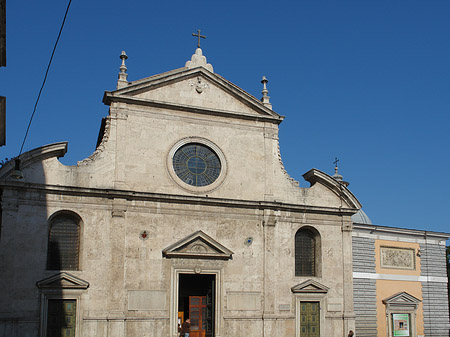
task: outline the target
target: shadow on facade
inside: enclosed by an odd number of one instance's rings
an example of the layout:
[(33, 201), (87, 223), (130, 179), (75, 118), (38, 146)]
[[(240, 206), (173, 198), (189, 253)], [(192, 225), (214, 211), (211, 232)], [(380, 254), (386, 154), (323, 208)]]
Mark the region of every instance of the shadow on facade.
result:
[(56, 143), (32, 150), (21, 155), (21, 163), (22, 179), (15, 179), (13, 175), (14, 169), (14, 160), (4, 163), (0, 168), (0, 254), (2, 262), (2, 284), (0, 288), (0, 335), (13, 337), (26, 336), (74, 336), (78, 299), (77, 290), (86, 289), (89, 285), (70, 273), (78, 268), (81, 219), (69, 211), (56, 211), (48, 205), (49, 195), (58, 193), (47, 188), (51, 183), (51, 177), (47, 177), (43, 165), (44, 161), (63, 156), (67, 149), (67, 143)]

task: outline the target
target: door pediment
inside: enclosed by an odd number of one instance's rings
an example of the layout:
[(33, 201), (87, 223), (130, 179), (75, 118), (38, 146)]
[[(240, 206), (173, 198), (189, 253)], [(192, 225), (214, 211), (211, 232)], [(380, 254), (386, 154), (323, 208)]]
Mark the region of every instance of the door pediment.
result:
[(396, 294), (395, 294), (387, 298), (383, 299), (383, 303), (390, 306), (410, 306), (415, 307), (422, 301), (406, 292), (401, 292)]
[(291, 291), (294, 293), (327, 293), (329, 289), (329, 288), (323, 285), (318, 282), (311, 279), (308, 280), (297, 285), (291, 288)]
[(227, 260), (232, 259), (233, 252), (200, 230), (190, 235), (164, 249), (162, 252), (163, 256), (167, 258), (180, 258), (203, 259), (216, 259)]
[(86, 289), (89, 287), (89, 283), (68, 273), (62, 272), (60, 273), (49, 277), (37, 282), (36, 285), (41, 289), (45, 288), (58, 289)]

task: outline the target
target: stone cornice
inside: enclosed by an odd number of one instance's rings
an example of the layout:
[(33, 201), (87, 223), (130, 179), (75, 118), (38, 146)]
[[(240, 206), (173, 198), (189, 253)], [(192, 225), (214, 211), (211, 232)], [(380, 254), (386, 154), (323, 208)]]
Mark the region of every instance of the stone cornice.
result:
[[(21, 161), (21, 169), (25, 168), (35, 162), (42, 161), (48, 158), (55, 157), (59, 158), (64, 156), (67, 151), (68, 142), (60, 142), (42, 146), (26, 152), (22, 154), (19, 158)], [(0, 168), (0, 178), (4, 178), (10, 175), (11, 172), (14, 168), (14, 160), (11, 160), (4, 165), (4, 166)]]
[(77, 196), (112, 199), (116, 198), (120, 199), (150, 201), (172, 203), (201, 205), (208, 206), (228, 207), (248, 209), (268, 209), (293, 212), (314, 213), (341, 215), (345, 215), (350, 216), (358, 211), (356, 208), (348, 208), (326, 207), (284, 203), (279, 202), (244, 200), (221, 198), (216, 198), (199, 196), (179, 195), (145, 192), (139, 192), (126, 190), (108, 189), (77, 187), (72, 186), (50, 185), (28, 183), (17, 181), (0, 180), (0, 188), (5, 188), (18, 190), (33, 191), (48, 194), (68, 195)]
[(378, 235), (382, 234), (389, 235), (404, 235), (419, 236), (423, 238), (427, 237), (428, 238), (437, 238), (442, 240), (446, 240), (450, 237), (450, 233), (427, 231), (423, 230), (409, 229), (376, 225), (353, 223), (354, 232), (365, 231), (363, 232), (368, 232), (372, 235)]
[(283, 118), (276, 118), (266, 115), (259, 115), (245, 114), (241, 112), (237, 113), (229, 111), (209, 108), (205, 108), (183, 104), (168, 103), (166, 102), (154, 100), (138, 98), (131, 96), (115, 96), (110, 92), (105, 92), (103, 100), (108, 106), (112, 103), (123, 103), (135, 105), (147, 106), (179, 111), (183, 111), (205, 115), (212, 115), (231, 118), (247, 120), (251, 120), (267, 122), (278, 124), (282, 122)]

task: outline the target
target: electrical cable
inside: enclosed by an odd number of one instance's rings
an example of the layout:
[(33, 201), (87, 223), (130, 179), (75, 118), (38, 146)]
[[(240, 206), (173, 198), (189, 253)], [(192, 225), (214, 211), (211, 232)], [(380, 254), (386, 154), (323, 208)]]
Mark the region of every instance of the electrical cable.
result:
[(61, 35), (67, 16), (71, 3), (72, 0), (69, 0), (65, 13), (61, 26), (58, 36), (54, 45), (52, 53), (47, 67), (43, 81), (43, 82), (39, 91), (30, 120), (26, 131), (20, 151), (18, 157), (22, 154), (23, 148), (28, 135), (31, 124), (36, 111), (37, 106), (48, 75), (51, 64)]

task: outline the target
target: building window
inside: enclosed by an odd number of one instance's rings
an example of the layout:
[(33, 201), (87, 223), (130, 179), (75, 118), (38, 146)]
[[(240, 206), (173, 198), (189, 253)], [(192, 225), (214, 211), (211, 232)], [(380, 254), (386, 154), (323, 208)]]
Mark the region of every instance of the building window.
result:
[(316, 232), (308, 228), (302, 228), (297, 231), (295, 238), (295, 276), (317, 276), (318, 264), (318, 242), (319, 234)]
[(176, 174), (182, 181), (190, 185), (198, 187), (206, 186), (211, 184), (219, 177), (221, 170), (221, 163), (219, 158), (213, 150), (203, 144), (197, 143), (190, 143), (182, 146), (176, 151), (173, 157), (173, 167)]
[(190, 192), (201, 194), (211, 191), (219, 187), (224, 181), (227, 175), (227, 162), (223, 153), (217, 145), (207, 139), (196, 137), (187, 137), (180, 140), (173, 145), (167, 154), (166, 163), (166, 167), (172, 179), (182, 188)]
[(47, 263), (47, 270), (79, 270), (79, 264), (80, 232), (80, 219), (75, 214), (61, 213), (53, 217), (50, 221), (48, 242)]

